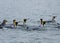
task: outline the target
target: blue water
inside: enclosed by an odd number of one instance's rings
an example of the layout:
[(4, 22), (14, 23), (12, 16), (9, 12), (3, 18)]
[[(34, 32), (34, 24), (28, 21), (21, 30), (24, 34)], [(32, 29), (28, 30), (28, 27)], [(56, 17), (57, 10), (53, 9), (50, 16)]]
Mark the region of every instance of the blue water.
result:
[[(3, 19), (7, 19), (8, 21), (7, 25), (8, 24), (12, 23), (12, 20), (15, 19), (18, 21), (22, 21), (24, 18), (28, 18), (29, 20), (26, 22), (30, 25), (35, 25), (37, 23), (39, 23), (37, 22), (41, 19), (39, 18), (43, 18), (45, 20), (51, 20), (52, 16), (57, 16), (56, 21), (56, 22), (60, 23), (60, 19), (59, 21), (60, 17), (60, 0), (0, 0), (0, 21), (1, 23)], [(55, 25), (50, 24), (52, 25), (48, 24), (47, 27), (45, 24), (46, 27), (43, 28), (46, 30), (30, 30), (32, 31), (22, 30), (22, 28), (20, 29), (7, 29), (9, 28), (5, 29), (7, 28), (1, 29), (0, 30), (0, 43), (60, 43), (60, 28), (55, 28)]]

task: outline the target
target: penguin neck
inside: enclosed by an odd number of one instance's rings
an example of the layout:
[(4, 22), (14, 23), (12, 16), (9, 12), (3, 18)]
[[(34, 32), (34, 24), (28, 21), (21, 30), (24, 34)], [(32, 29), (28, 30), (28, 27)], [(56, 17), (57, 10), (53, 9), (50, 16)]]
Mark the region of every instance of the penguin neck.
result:
[(6, 22), (4, 22), (0, 25), (5, 26), (6, 24)]
[(43, 21), (41, 19), (41, 24), (43, 24)]
[(23, 25), (27, 24), (25, 23), (27, 22), (23, 22)]
[(52, 18), (52, 22), (56, 21), (55, 20), (55, 18)]
[(13, 22), (14, 27), (16, 27), (16, 22)]

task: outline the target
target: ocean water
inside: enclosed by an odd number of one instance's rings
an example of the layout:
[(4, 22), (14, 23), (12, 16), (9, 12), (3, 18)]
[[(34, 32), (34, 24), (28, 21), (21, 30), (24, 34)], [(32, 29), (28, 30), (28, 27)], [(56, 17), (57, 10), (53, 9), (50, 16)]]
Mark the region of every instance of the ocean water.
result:
[[(12, 23), (12, 20), (15, 19), (18, 21), (22, 21), (25, 17), (26, 18), (28, 19), (27, 23), (30, 25), (33, 25), (40, 24), (38, 23), (41, 18), (43, 18), (45, 20), (51, 20), (52, 16), (58, 16), (56, 18), (56, 22), (59, 23), (60, 23), (60, 19), (59, 21), (60, 17), (60, 0), (0, 0), (0, 21), (1, 23), (3, 19), (9, 20), (8, 21), (7, 25), (8, 24)], [(26, 30), (21, 30), (23, 29), (25, 28), (17, 29), (12, 29), (6, 28), (0, 29), (0, 43), (60, 43), (60, 28), (55, 28), (56, 26), (51, 24), (47, 24), (47, 27), (45, 24), (46, 27), (43, 28), (46, 30), (32, 30), (30, 31)]]

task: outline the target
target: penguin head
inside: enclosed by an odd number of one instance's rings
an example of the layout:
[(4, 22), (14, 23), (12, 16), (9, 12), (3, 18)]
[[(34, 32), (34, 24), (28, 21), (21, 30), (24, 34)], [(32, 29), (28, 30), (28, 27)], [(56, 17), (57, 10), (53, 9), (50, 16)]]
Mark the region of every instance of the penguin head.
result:
[(57, 16), (53, 16), (52, 19), (55, 19), (56, 17)]
[(15, 18), (13, 21), (14, 22), (16, 22)]
[(3, 20), (4, 23), (8, 22), (6, 21), (8, 20)]
[(24, 22), (28, 21), (26, 20), (28, 19), (23, 19)]

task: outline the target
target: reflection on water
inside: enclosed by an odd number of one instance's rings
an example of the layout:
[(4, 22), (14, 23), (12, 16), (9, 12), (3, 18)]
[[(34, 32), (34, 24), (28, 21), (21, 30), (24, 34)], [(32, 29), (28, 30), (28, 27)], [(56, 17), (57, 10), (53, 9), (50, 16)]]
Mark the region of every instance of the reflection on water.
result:
[[(0, 43), (59, 43), (60, 42), (60, 29), (59, 28), (56, 28), (57, 25), (55, 23), (46, 24), (43, 28), (40, 29), (40, 30), (26, 30), (25, 27), (22, 28), (20, 28), (20, 25), (19, 28), (16, 28), (16, 29), (9, 29), (9, 28), (6, 29), (5, 27), (4, 29), (0, 29)], [(31, 27), (31, 25), (38, 26), (37, 24), (39, 24), (39, 22), (36, 21), (33, 21), (34, 19), (32, 21), (31, 20), (26, 23)], [(31, 21), (31, 22), (30, 21)], [(35, 25), (36, 24), (36, 25)]]
[[(18, 29), (0, 29), (0, 42), (3, 43), (59, 43), (60, 41), (59, 42), (60, 36), (60, 29), (56, 28), (58, 29), (52, 28), (50, 29), (48, 29), (44, 31), (39, 31), (37, 30), (33, 31), (29, 31)], [(49, 27), (48, 26), (48, 28), (49, 28)]]

